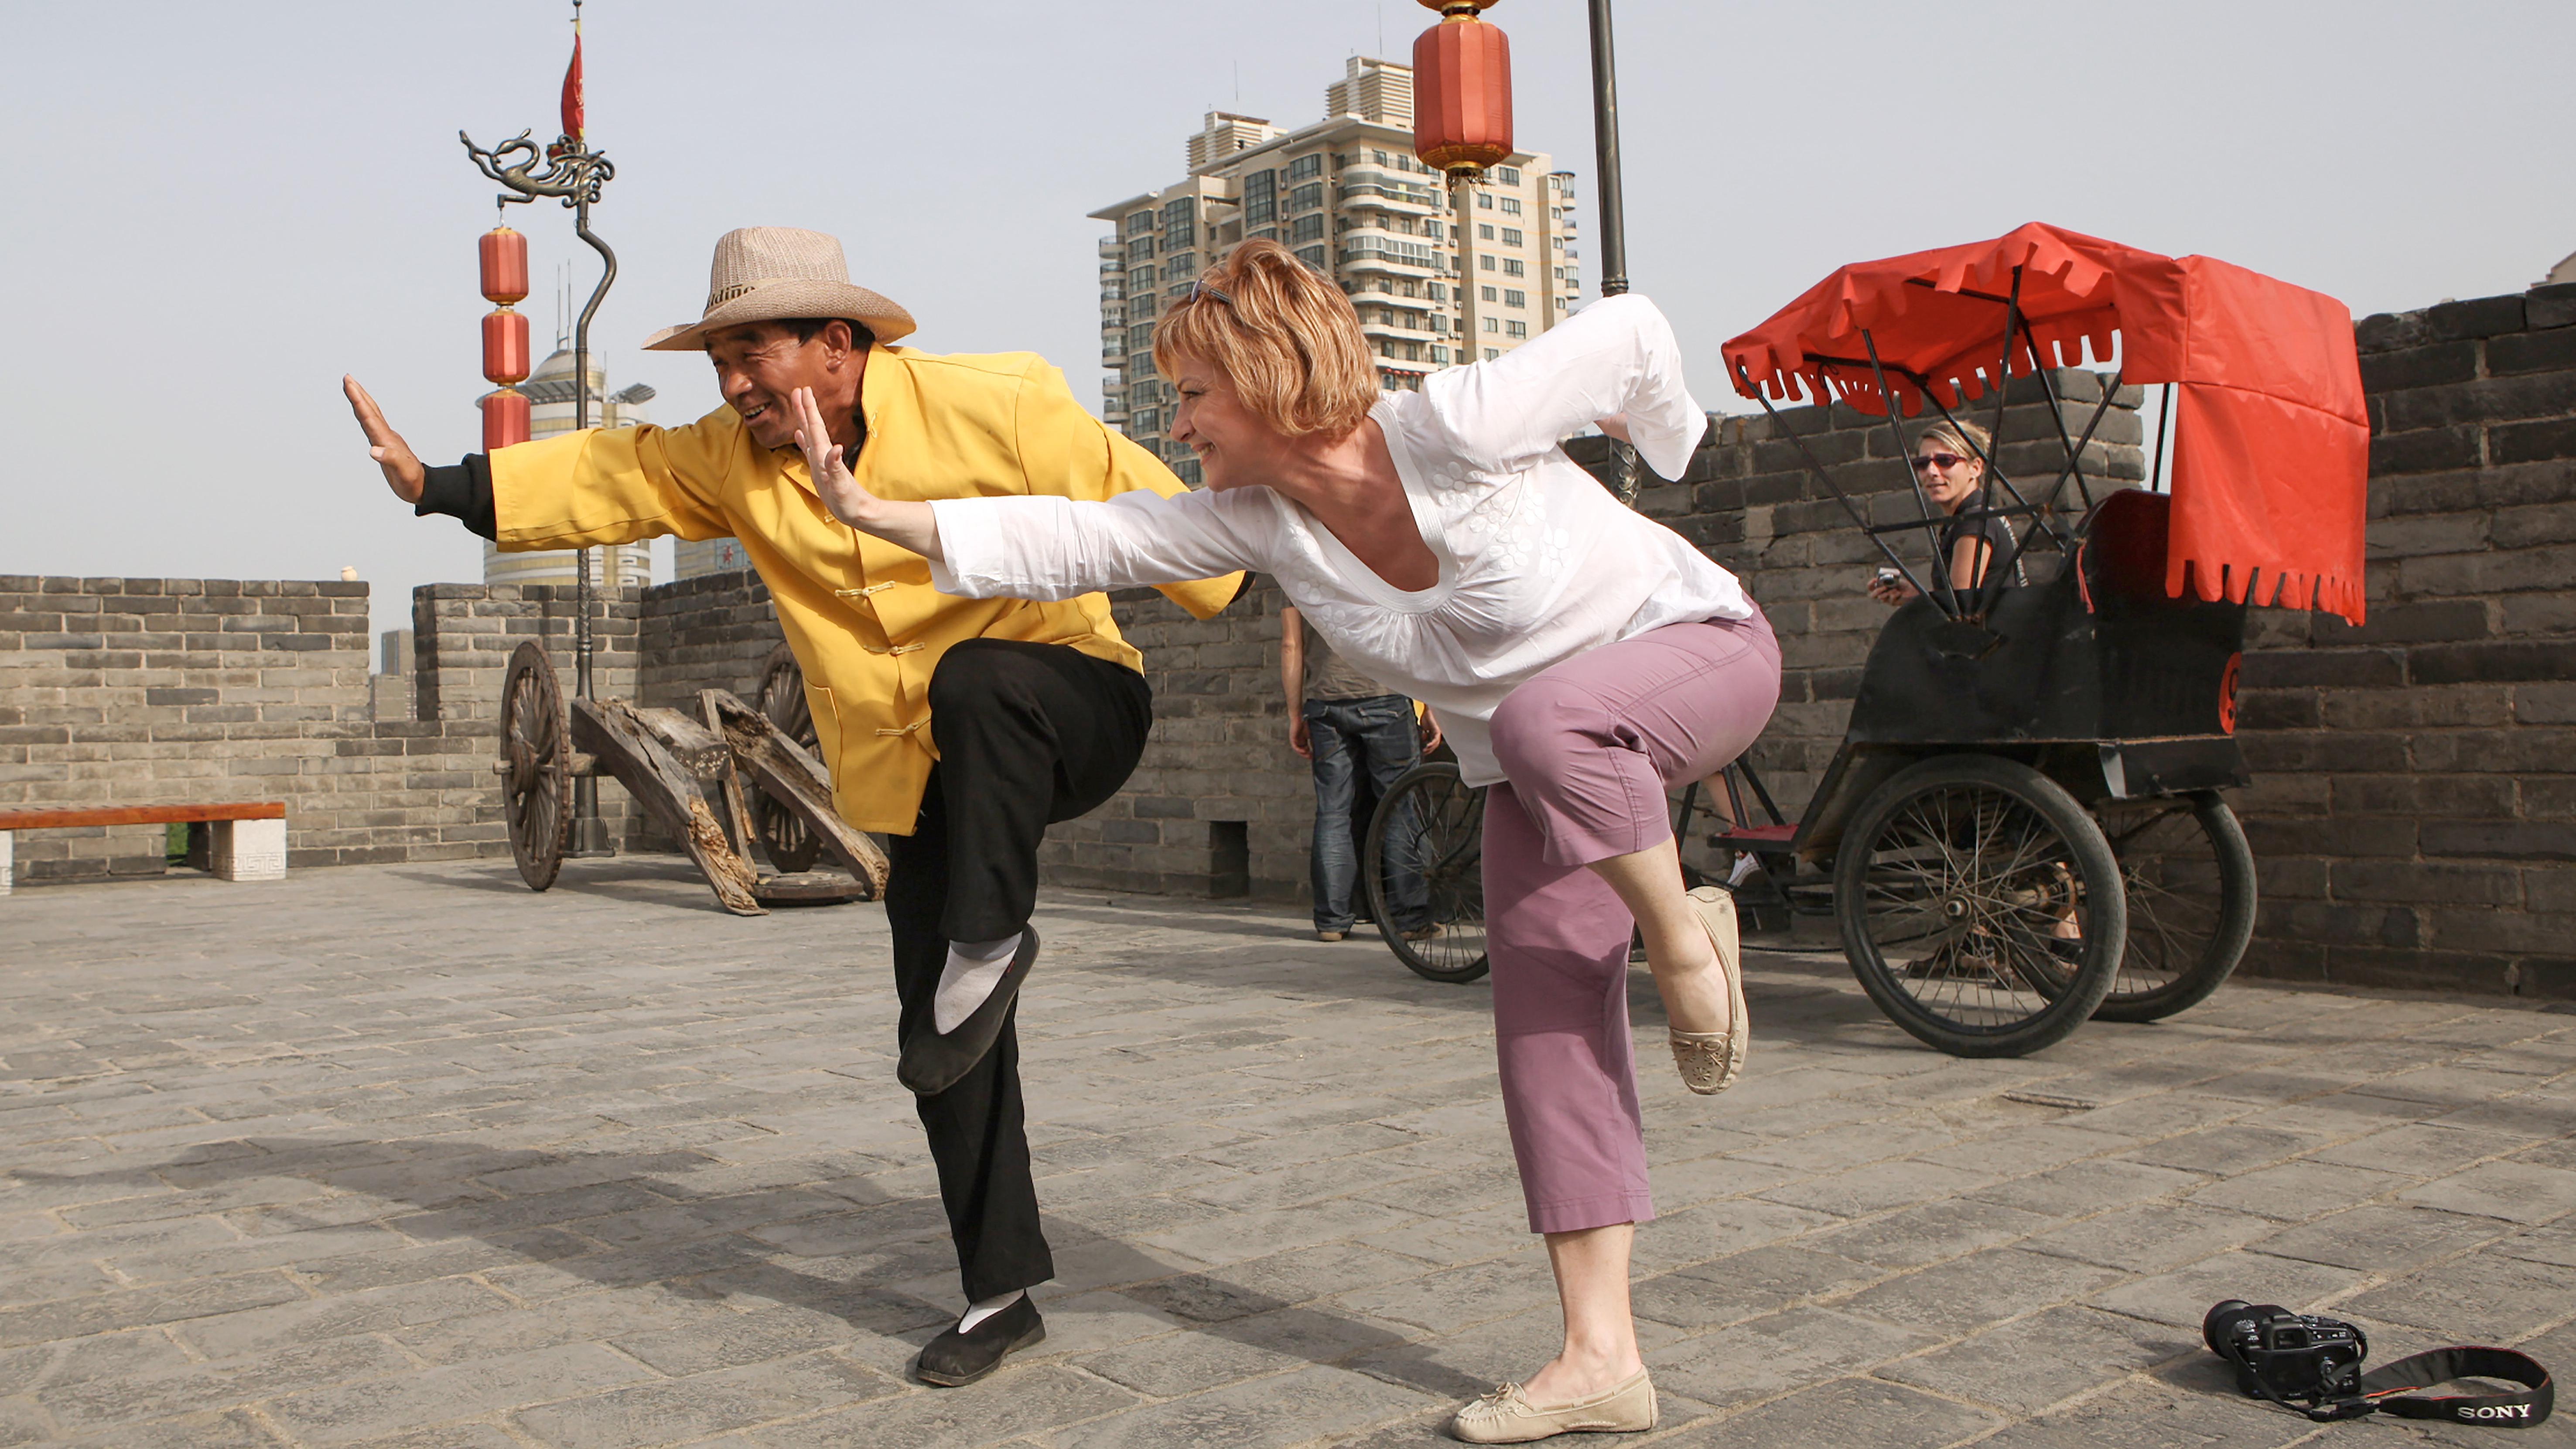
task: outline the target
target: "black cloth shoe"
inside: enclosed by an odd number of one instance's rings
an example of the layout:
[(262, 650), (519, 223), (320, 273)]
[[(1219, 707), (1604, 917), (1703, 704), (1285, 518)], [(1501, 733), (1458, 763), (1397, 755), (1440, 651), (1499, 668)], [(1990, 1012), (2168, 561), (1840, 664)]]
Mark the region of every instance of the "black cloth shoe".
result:
[(898, 1067), (898, 1082), (917, 1095), (930, 1096), (943, 1092), (966, 1076), (992, 1049), (1039, 952), (1039, 938), (1032, 925), (1023, 929), (1021, 941), (1003, 977), (980, 1006), (948, 1033), (938, 1033), (926, 1017), (921, 1030), (902, 1046)]
[(914, 1372), (926, 1384), (951, 1388), (972, 1383), (994, 1371), (1008, 1354), (1040, 1341), (1046, 1336), (1043, 1322), (1031, 1299), (1024, 1295), (1019, 1300), (979, 1322), (973, 1330), (962, 1333), (952, 1326), (924, 1347)]

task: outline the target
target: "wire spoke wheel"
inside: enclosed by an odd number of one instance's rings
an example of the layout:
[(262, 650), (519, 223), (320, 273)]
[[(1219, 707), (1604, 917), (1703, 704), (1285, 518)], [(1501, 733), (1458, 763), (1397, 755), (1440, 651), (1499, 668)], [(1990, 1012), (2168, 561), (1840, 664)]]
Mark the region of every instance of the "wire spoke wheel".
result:
[(1471, 982), (1488, 972), (1481, 870), (1482, 824), (1486, 791), (1464, 785), (1454, 764), (1436, 762), (1420, 765), (1398, 778), (1384, 794), (1370, 822), (1363, 859), (1363, 878), (1371, 910), (1390, 949), (1410, 970), (1430, 980), (1451, 983)]
[(523, 878), (532, 890), (545, 891), (556, 881), (565, 854), (570, 822), (571, 754), (566, 706), (553, 668), (541, 645), (534, 640), (521, 643), (510, 658), (503, 684), (501, 734), (503, 814), (515, 861)]
[[(819, 754), (819, 738), (805, 690), (801, 667), (787, 644), (776, 645), (764, 662), (756, 704), (763, 714), (808, 752)], [(810, 871), (823, 852), (823, 844), (790, 808), (759, 790), (756, 782), (751, 781), (753, 827), (772, 866), (783, 875)]]
[(1902, 770), (1861, 803), (1837, 850), (1835, 902), (1846, 954), (1862, 987), (1899, 1027), (1943, 1051), (1962, 1056), (2018, 1056), (2053, 1045), (2090, 1017), (2117, 975), (2126, 923), (2124, 895), (2114, 855), (2094, 821), (2061, 787), (2028, 767), (2000, 757), (1965, 754), (1934, 757)]
[(2225, 981), (2241, 960), (2253, 932), (2257, 899), (2253, 857), (2231, 808), (2213, 791), (2195, 795), (2100, 804), (2095, 812), (2119, 866), (2128, 912), (2127, 947), (2111, 990), (2094, 1013), (2098, 1019), (2140, 1022), (2161, 1019), (2202, 1002)]

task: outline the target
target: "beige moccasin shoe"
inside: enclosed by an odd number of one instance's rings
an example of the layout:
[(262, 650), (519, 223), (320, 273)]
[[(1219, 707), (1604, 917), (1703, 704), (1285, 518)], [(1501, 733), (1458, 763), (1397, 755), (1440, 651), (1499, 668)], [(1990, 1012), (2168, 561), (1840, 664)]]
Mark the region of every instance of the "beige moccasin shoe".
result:
[(1743, 986), (1740, 940), (1733, 896), (1717, 886), (1699, 886), (1688, 891), (1689, 899), (1712, 943), (1727, 984), (1730, 1023), (1726, 1031), (1700, 1033), (1669, 1029), (1669, 1041), (1684, 1084), (1696, 1094), (1712, 1095), (1724, 1090), (1738, 1078), (1749, 1050), (1749, 1017)]
[(1643, 1369), (1606, 1392), (1564, 1405), (1533, 1406), (1517, 1383), (1507, 1383), (1456, 1411), (1449, 1429), (1454, 1438), (1468, 1443), (1493, 1444), (1533, 1442), (1567, 1432), (1641, 1432), (1655, 1428), (1659, 1418), (1656, 1396), (1647, 1371)]

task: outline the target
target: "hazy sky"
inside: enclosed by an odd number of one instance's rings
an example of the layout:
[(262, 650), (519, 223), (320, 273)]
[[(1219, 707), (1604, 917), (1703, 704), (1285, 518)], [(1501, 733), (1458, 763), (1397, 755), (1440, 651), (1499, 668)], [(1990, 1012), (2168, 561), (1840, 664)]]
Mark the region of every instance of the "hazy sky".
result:
[[(551, 135), (569, 32), (560, 2), (8, 4), (1, 57), (0, 262), (12, 314), (0, 360), (0, 573), (328, 578), (352, 564), (374, 585), (378, 628), (405, 624), (414, 583), (480, 578), (479, 543), (447, 520), (414, 520), (386, 494), (336, 393), (338, 375), (356, 371), (427, 458), (451, 461), (479, 439), (475, 240), (495, 211), (454, 136)], [(1702, 402), (1726, 408), (1717, 348), (1839, 263), (1991, 236), (2038, 219), (2168, 253), (2208, 253), (2338, 296), (2358, 314), (2522, 289), (2575, 246), (2576, 4), (2528, 3), (1920, 4), (1617, 0), (1632, 277), (1675, 318)], [(770, 1), (593, 0), (586, 8), (590, 135), (619, 168), (594, 221), (624, 266), (593, 332), (613, 384), (651, 382), (657, 421), (686, 421), (716, 404), (703, 361), (636, 350), (646, 332), (699, 314), (712, 239), (739, 224), (806, 225), (843, 237), (858, 281), (908, 304), (931, 351), (1038, 350), (1064, 366), (1084, 401), (1098, 402), (1095, 207), (1181, 177), (1184, 139), (1211, 106), (1305, 124), (1352, 52), (1403, 56), (1433, 16), (1410, 0)], [(1504, 0), (1489, 16), (1512, 36), (1519, 144), (1554, 154), (1595, 197), (1581, 0)], [(514, 206), (540, 279), (568, 259), (585, 296), (596, 272), (562, 211)], [(531, 310), (543, 352), (553, 313), (542, 284)]]

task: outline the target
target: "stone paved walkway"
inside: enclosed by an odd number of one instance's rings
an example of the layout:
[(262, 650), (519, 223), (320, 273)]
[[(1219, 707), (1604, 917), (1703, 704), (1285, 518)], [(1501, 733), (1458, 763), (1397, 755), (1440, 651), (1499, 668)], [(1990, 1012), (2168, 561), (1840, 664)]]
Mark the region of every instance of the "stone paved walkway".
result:
[[(1525, 1232), (1492, 1077), (1486, 989), (1418, 982), (1369, 938), (1325, 947), (1283, 913), (1056, 894), (1041, 909), (1051, 948), (1022, 1013), (1042, 1193), (1061, 1267), (1043, 1348), (963, 1391), (913, 1386), (906, 1362), (955, 1308), (954, 1269), (908, 1099), (893, 1083), (882, 915), (864, 906), (728, 919), (673, 861), (578, 862), (541, 898), (494, 864), (305, 871), (277, 886), (189, 880), (28, 890), (0, 906), (0, 1444), (224, 1446), (1384, 1445), (1430, 1443), (1451, 1405), (1544, 1359), (1556, 1325), (1543, 1254)], [(2230, 1294), (2324, 1307), (2366, 1322), (2380, 1360), (2440, 1342), (2509, 1342), (2576, 1369), (2576, 1017), (2472, 1002), (2238, 988), (2161, 1027), (2095, 1026), (2031, 1061), (1952, 1061), (1886, 1026), (1831, 957), (1756, 957), (1756, 1049), (1743, 1084), (1707, 1103), (1658, 1070), (1644, 1083), (1660, 1219), (1640, 1231), (1636, 1299), (1673, 1446), (2576, 1443), (2576, 1415), (2514, 1438), (2375, 1422), (2323, 1428), (2232, 1397), (2196, 1338), (2201, 1310)], [(1641, 1061), (1655, 1062), (1652, 985), (1637, 975)]]

